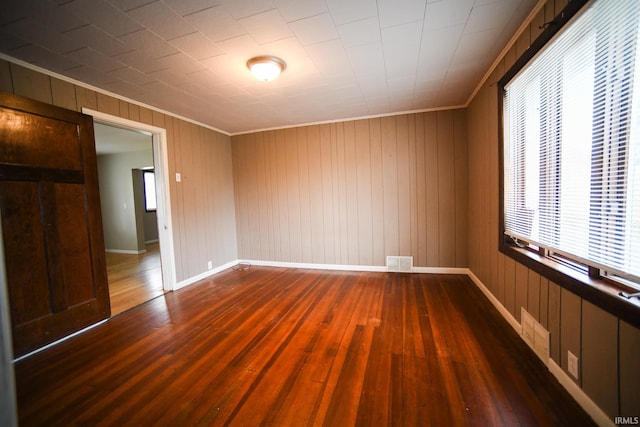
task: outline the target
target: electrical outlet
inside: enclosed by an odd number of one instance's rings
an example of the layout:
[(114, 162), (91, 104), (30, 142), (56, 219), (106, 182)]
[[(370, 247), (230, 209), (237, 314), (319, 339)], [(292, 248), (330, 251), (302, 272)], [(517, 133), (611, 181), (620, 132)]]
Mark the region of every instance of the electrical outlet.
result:
[(571, 375), (577, 380), (579, 376), (578, 371), (578, 357), (574, 355), (571, 351), (568, 351), (568, 370)]
[(208, 261), (208, 262), (207, 266), (210, 271), (213, 267), (212, 261)]

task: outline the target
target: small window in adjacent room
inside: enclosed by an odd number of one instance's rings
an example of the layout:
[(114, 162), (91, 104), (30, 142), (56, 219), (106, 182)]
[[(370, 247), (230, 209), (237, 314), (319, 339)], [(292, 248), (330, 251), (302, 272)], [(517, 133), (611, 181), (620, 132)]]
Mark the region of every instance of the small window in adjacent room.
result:
[(146, 212), (156, 211), (157, 206), (156, 201), (155, 178), (155, 174), (153, 170), (144, 170), (143, 173), (144, 190), (145, 208)]
[(625, 286), (640, 288), (640, 0), (594, 0), (585, 5), (557, 31), (510, 70), (500, 82), (502, 97), (502, 248), (512, 245), (517, 250), (529, 250), (549, 262), (574, 263), (592, 277), (622, 278)]

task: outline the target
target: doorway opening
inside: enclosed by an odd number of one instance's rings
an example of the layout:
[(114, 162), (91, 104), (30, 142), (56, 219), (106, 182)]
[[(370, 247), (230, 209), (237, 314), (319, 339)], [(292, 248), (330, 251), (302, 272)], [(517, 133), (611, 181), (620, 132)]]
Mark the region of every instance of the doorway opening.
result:
[(175, 283), (169, 195), (166, 141), (166, 133), (164, 129), (86, 109), (82, 112), (93, 116), (99, 176), (111, 310), (113, 316), (173, 290)]

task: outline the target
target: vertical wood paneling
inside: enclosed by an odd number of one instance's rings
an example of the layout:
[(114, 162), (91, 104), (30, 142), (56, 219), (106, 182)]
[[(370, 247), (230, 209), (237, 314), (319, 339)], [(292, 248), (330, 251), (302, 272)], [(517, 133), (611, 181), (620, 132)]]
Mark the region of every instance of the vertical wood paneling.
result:
[(75, 89), (74, 85), (56, 78), (51, 78), (52, 103), (57, 106), (71, 110), (76, 111), (77, 103)]
[[(466, 214), (468, 186), (465, 112), (415, 114), (327, 124), (234, 136), (232, 140), (239, 251), (240, 258), (248, 259), (356, 265), (385, 265), (385, 255), (412, 255), (416, 266), (466, 267), (468, 236)], [(270, 238), (270, 231), (280, 229), (279, 238)]]
[(561, 363), (560, 334), (561, 292), (561, 288), (556, 284), (549, 281), (548, 318), (547, 330), (550, 332), (550, 356), (560, 367)]
[(118, 100), (102, 93), (97, 93), (97, 106), (98, 111), (116, 116), (120, 116), (120, 105)]
[(515, 293), (514, 317), (519, 321), (521, 320), (521, 309), (523, 308), (527, 309), (528, 287), (528, 274), (529, 270), (522, 264), (516, 263)]
[(288, 197), (287, 176), (286, 142), (284, 132), (280, 131), (275, 131), (274, 135), (276, 143), (276, 148), (275, 157), (277, 161), (276, 168), (277, 174), (278, 214), (280, 230), (280, 245), (281, 257), (280, 261), (291, 260), (293, 259), (290, 254), (290, 234)]
[(336, 220), (339, 227), (337, 237), (338, 250), (337, 257), (337, 262), (343, 264), (348, 264), (349, 260), (348, 257), (349, 253), (348, 250), (349, 234), (347, 199), (345, 153), (344, 128), (344, 123), (337, 123), (332, 125), (333, 134), (332, 141), (335, 148), (337, 178), (334, 182), (334, 188), (337, 192), (334, 197), (336, 201), (337, 212), (337, 216)]
[(528, 278), (527, 301), (527, 310), (537, 321), (541, 322), (540, 309), (540, 275), (532, 270), (528, 270)]
[[(245, 239), (245, 243), (248, 247), (248, 250), (251, 258), (256, 254), (261, 252), (261, 248), (260, 241), (262, 237), (260, 222), (261, 213), (259, 210), (259, 202), (260, 186), (258, 172), (259, 166), (255, 163), (247, 167), (246, 183), (244, 189), (246, 193), (246, 200), (257, 200), (257, 209), (249, 209), (244, 219), (249, 230), (249, 234)], [(257, 155), (256, 147), (257, 143), (257, 136), (251, 134), (245, 143), (243, 147), (245, 155)], [(243, 206), (247, 206), (245, 201)]]
[(396, 128), (396, 122), (394, 117), (384, 117), (381, 122), (382, 128), (382, 145), (383, 161), (382, 165), (383, 175), (383, 188), (384, 200), (383, 204), (385, 252), (385, 256), (392, 255), (398, 255), (400, 248), (399, 243), (398, 184), (398, 172), (397, 167), (398, 161), (397, 144), (396, 139), (397, 135)]
[(322, 219), (324, 244), (322, 258), (318, 262), (324, 262), (330, 264), (336, 263), (335, 241), (336, 229), (334, 211), (333, 183), (335, 176), (333, 169), (331, 138), (331, 129), (330, 125), (326, 124), (320, 126), (319, 142), (321, 155), (320, 156), (320, 163), (322, 179)]
[(373, 235), (376, 231), (373, 228), (372, 203), (372, 190), (371, 154), (369, 124), (367, 120), (360, 120), (355, 122), (355, 132), (356, 170), (357, 180), (356, 193), (358, 201), (357, 206), (358, 215), (357, 220), (358, 242), (358, 264), (367, 265), (374, 265), (373, 248)]
[(612, 418), (619, 414), (618, 409), (618, 321), (615, 317), (585, 300), (582, 305), (582, 388), (596, 403), (606, 413)]
[(441, 111), (437, 113), (438, 157), (438, 178), (439, 196), (438, 203), (439, 229), (438, 240), (439, 244), (440, 262), (444, 265), (455, 265), (455, 170), (454, 147), (454, 133), (453, 112), (449, 110), (447, 111)]
[(83, 107), (89, 108), (90, 109), (97, 110), (97, 94), (93, 91), (76, 85), (76, 90), (77, 110), (81, 111)]
[(424, 118), (424, 114), (415, 114), (416, 152), (415, 151), (416, 170), (416, 201), (417, 235), (418, 239), (416, 259), (416, 264), (422, 266), (427, 265), (427, 208), (426, 185), (425, 137)]
[(427, 255), (427, 265), (441, 265), (439, 242), (439, 231), (440, 227), (439, 210), (439, 185), (438, 142), (437, 113), (429, 113), (424, 115), (425, 141), (425, 162), (427, 174), (426, 177), (426, 195), (427, 207), (426, 211), (427, 225), (426, 237)]
[(52, 102), (52, 94), (50, 77), (33, 70), (15, 64), (11, 64), (11, 74), (14, 94), (28, 98), (51, 104)]
[(640, 393), (638, 393), (638, 386), (640, 383), (640, 363), (638, 363), (638, 356), (640, 353), (640, 330), (623, 321), (619, 322), (620, 349), (619, 354), (620, 368), (619, 372), (620, 378), (620, 414), (632, 414), (637, 412), (640, 407)]
[(296, 129), (285, 129), (285, 136), (286, 176), (284, 184), (287, 188), (287, 196), (289, 215), (289, 244), (291, 261), (296, 262), (302, 262), (302, 234), (301, 225), (300, 202), (299, 162), (298, 153), (299, 150)]
[(381, 125), (381, 119), (378, 118), (369, 120), (371, 176), (372, 212), (372, 239), (373, 261), (374, 265), (385, 265), (385, 255), (384, 216), (384, 179), (382, 166), (383, 162)]
[(416, 263), (419, 256), (418, 244), (421, 239), (418, 230), (418, 201), (420, 197), (417, 191), (417, 182), (418, 180), (417, 165), (418, 160), (417, 155), (416, 114), (407, 115), (408, 121), (408, 136), (409, 142), (408, 153), (409, 169), (408, 167), (409, 179), (409, 201), (410, 223), (409, 229), (411, 242), (410, 254), (413, 254)]
[(455, 198), (454, 202), (455, 230), (455, 265), (457, 267), (468, 267), (467, 248), (469, 239), (467, 230), (468, 208), (468, 166), (467, 143), (467, 133), (466, 110), (456, 110), (454, 113), (454, 159), (455, 163), (454, 172), (454, 188)]
[(0, 91), (10, 93), (14, 93), (12, 80), (11, 73), (11, 67), (9, 62), (0, 59)]
[(395, 116), (396, 130), (396, 136), (397, 182), (398, 188), (397, 193), (398, 219), (397, 217), (398, 233), (398, 253), (388, 253), (388, 255), (398, 255), (407, 256), (412, 254), (411, 247), (411, 227), (410, 174), (409, 149), (409, 128), (407, 115)]
[[(567, 356), (569, 351), (580, 359), (582, 357), (581, 352), (581, 299), (576, 295), (562, 288), (561, 293), (560, 320), (560, 346), (561, 366), (568, 374), (568, 365)], [(579, 384), (581, 384), (582, 373), (579, 377), (577, 381), (572, 377), (571, 378)], [(579, 371), (581, 371), (581, 367), (579, 364)]]
[(510, 258), (505, 258), (505, 295), (504, 299), (503, 304), (515, 319), (520, 319), (520, 313), (516, 313), (515, 306), (516, 308), (516, 300), (515, 296), (516, 292), (516, 264), (514, 260)]
[(357, 183), (357, 165), (356, 148), (355, 125), (353, 121), (348, 121), (343, 123), (343, 136), (342, 143), (344, 147), (345, 193), (345, 197), (347, 217), (347, 252), (348, 254), (346, 263), (353, 265), (359, 263), (359, 254), (358, 256), (359, 247), (358, 200)]
[(307, 132), (307, 128), (298, 128), (297, 131), (299, 172), (298, 177), (300, 192), (301, 243), (302, 247), (301, 253), (303, 262), (307, 263), (312, 262), (312, 247), (313, 243), (311, 230), (312, 226), (311, 221), (309, 189), (310, 188), (309, 177), (308, 145)]

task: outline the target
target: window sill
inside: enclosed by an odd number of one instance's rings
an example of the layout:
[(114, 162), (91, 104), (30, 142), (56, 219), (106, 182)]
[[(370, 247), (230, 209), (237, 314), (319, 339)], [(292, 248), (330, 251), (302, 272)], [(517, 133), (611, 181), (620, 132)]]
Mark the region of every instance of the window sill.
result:
[(619, 292), (629, 292), (629, 288), (614, 283), (604, 279), (593, 278), (586, 274), (555, 261), (525, 249), (502, 243), (500, 247), (500, 252), (521, 263), (562, 287), (636, 327), (640, 329), (640, 298), (636, 297), (629, 299), (620, 296)]

